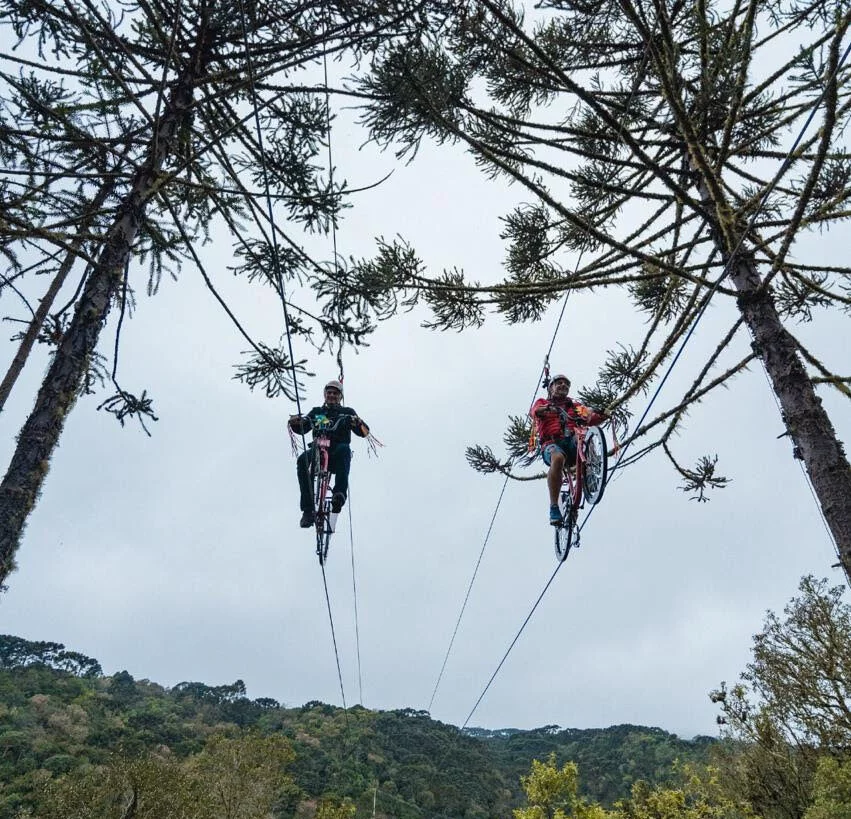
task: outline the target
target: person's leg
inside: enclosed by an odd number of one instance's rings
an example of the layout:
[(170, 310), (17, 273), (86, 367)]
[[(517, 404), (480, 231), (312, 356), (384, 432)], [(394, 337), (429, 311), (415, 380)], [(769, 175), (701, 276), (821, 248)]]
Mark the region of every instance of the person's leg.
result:
[(309, 464), (310, 460), (313, 456), (313, 448), (311, 444), (297, 459), (297, 473), (300, 491), (300, 507), (301, 511), (313, 510), (313, 502), (311, 480), (309, 473)]
[(563, 480), (563, 472), (565, 460), (565, 456), (560, 448), (553, 447), (550, 456), (550, 466), (547, 477), (548, 486), (551, 506), (558, 506), (559, 491), (560, 492)]
[(309, 473), (309, 463), (313, 455), (313, 445), (311, 445), (297, 458), (297, 474), (300, 492), (300, 508), (303, 514), (300, 522), (301, 528), (306, 528), (312, 525), (314, 521), (314, 505), (311, 479)]
[(560, 443), (560, 447), (565, 451), (568, 466), (573, 467), (576, 465), (577, 457), (577, 450), (576, 435), (570, 434)]
[(338, 512), (347, 498), (348, 488), (348, 482), (351, 460), (351, 450), (349, 444), (338, 444), (331, 448), (329, 466), (335, 477), (332, 500), (332, 508)]
[(558, 504), (558, 499), (563, 479), (563, 471), (565, 460), (565, 454), (557, 444), (549, 444), (542, 450), (542, 458), (549, 468), (547, 476), (550, 503), (549, 520), (552, 525), (559, 525), (561, 521), (561, 514)]

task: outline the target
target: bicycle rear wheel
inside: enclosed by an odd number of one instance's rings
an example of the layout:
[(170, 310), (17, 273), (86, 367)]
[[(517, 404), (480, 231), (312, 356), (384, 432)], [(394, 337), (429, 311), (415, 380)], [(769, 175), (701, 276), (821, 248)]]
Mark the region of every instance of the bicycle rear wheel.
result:
[(559, 496), (559, 508), (562, 518), (561, 524), (554, 528), (555, 552), (558, 561), (563, 562), (567, 557), (573, 543), (576, 516), (572, 497), (567, 487), (563, 487)]
[(598, 426), (588, 428), (584, 441), (583, 490), (585, 499), (592, 505), (598, 504), (603, 495), (607, 476), (607, 448), (605, 438), (602, 431)]

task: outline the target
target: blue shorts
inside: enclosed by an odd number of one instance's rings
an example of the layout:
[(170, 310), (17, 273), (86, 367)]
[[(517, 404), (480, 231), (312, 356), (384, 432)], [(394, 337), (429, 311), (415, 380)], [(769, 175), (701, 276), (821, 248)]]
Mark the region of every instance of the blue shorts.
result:
[(567, 466), (575, 465), (577, 452), (576, 440), (574, 435), (570, 435), (562, 439), (546, 444), (542, 448), (542, 457), (545, 464), (549, 467), (551, 460), (551, 453), (556, 450), (562, 453), (566, 458)]

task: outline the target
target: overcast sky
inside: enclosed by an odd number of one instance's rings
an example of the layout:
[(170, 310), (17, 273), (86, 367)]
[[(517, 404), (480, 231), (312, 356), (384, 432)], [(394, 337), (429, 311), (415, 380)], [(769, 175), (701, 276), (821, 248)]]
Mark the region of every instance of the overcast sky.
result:
[[(96, 407), (107, 395), (83, 398), (71, 413), (0, 608), (0, 630), (32, 639), (59, 641), (100, 660), (107, 674), (123, 669), (169, 686), (187, 679), (214, 685), (244, 679), (251, 697), (270, 696), (292, 707), (314, 699), (341, 704), (323, 589), (311, 532), (298, 529), (298, 490), (285, 420), (295, 408), (284, 400), (270, 401), (231, 379), (244, 345), (195, 272), (187, 267), (177, 282), (164, 281), (156, 298), (144, 297), (144, 270), (137, 269), (138, 311), (124, 329), (119, 380), (132, 392), (150, 391), (159, 417), (150, 439), (132, 422), (125, 429)], [(688, 465), (704, 454), (719, 455), (719, 469), (733, 481), (706, 504), (688, 500), (666, 461), (651, 455), (615, 480), (470, 723), (487, 727), (597, 727), (627, 722), (659, 726), (687, 737), (716, 732), (709, 690), (741, 672), (766, 609), (782, 609), (805, 572), (842, 582), (832, 547), (788, 440), (762, 370), (757, 366), (692, 411), (675, 449)], [(346, 401), (364, 417), (385, 446), (375, 460), (356, 439), (350, 488), (365, 707), (426, 708), (503, 480), (476, 474), (464, 462), (469, 443), (491, 443), (499, 453), (506, 416), (527, 410), (557, 316), (554, 308), (539, 325), (512, 327), (493, 317), (480, 331), (438, 334), (417, 327), (427, 314), (415, 311), (381, 326), (367, 350), (346, 356)], [(394, 171), (387, 183), (355, 197), (337, 240), (343, 255), (370, 256), (376, 236), (409, 238), (434, 272), (457, 265), (484, 282), (501, 277), (500, 217), (526, 198), (519, 189), (485, 179), (466, 154), (426, 146), (409, 167), (369, 147), (344, 113), (333, 132), (337, 168), (357, 188)], [(509, 484), (432, 715), (455, 724), (463, 723), (555, 566), (544, 484)], [(622, 296), (572, 296), (551, 363), (571, 376), (575, 388), (592, 382), (608, 347), (640, 338), (642, 322)], [(331, 546), (327, 572), (348, 704), (359, 701), (348, 520)], [(268, 290), (232, 279), (227, 237), (204, 250), (220, 287), (254, 336), (273, 343), (282, 329), (280, 305)], [(676, 400), (734, 317), (733, 306), (720, 303), (709, 311), (660, 399), (659, 410)], [(7, 462), (47, 362), (39, 349), (0, 420), (0, 457)], [(851, 361), (847, 316), (821, 317), (808, 331), (834, 363)], [(322, 382), (337, 375), (334, 361), (299, 348), (317, 374), (305, 404), (320, 403)], [(844, 442), (851, 437), (849, 406), (825, 391), (823, 398)], [(809, 252), (839, 254), (840, 236), (812, 241)], [(114, 316), (100, 346), (111, 350)], [(748, 349), (743, 336), (729, 358)], [(3, 340), (5, 361), (15, 348)]]

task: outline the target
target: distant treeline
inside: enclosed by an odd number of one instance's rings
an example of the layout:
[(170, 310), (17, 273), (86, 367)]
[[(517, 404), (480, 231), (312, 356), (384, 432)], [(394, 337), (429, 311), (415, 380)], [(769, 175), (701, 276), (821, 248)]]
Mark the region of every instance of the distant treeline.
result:
[(182, 682), (169, 689), (123, 671), (104, 677), (99, 662), (55, 643), (29, 641), (7, 635), (0, 636), (0, 819), (17, 819), (21, 811), (36, 809), (47, 782), (77, 777), (83, 781), (93, 770), (155, 754), (177, 763), (210, 757), (212, 745), (221, 751), (221, 739), (279, 737), (293, 751), (274, 802), (275, 817), (298, 817), (322, 804), (346, 805), (370, 816), (374, 800), (381, 815), (400, 817), (505, 817), (523, 801), (519, 778), (529, 771), (531, 760), (552, 754), (577, 762), (582, 772), (581, 793), (606, 806), (627, 795), (636, 779), (661, 784), (670, 778), (674, 760), (704, 760), (708, 738), (687, 742), (657, 728), (624, 726), (595, 730), (560, 729), (552, 725), (531, 731), (470, 729), (462, 734), (457, 728), (431, 719), (427, 712), (406, 709), (379, 713), (356, 706), (347, 711), (314, 700), (298, 708), (285, 708), (271, 698), (249, 699), (242, 681), (214, 687), (198, 682)]

